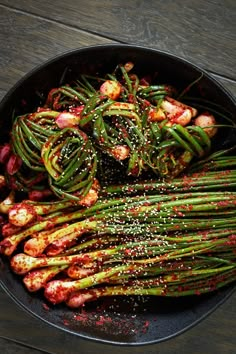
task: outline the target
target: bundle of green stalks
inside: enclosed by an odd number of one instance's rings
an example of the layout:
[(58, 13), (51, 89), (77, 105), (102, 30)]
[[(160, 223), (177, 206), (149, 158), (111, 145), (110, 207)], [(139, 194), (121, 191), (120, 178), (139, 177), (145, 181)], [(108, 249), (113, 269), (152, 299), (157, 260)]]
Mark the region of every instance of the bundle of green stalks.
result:
[[(175, 297), (197, 295), (214, 291), (236, 281), (236, 182), (235, 157), (222, 152), (214, 155), (207, 160), (192, 166), (192, 171), (185, 175), (169, 181), (156, 180), (126, 185), (103, 186), (99, 200), (91, 207), (83, 208), (71, 200), (48, 203), (39, 203), (28, 201), (9, 206), (6, 210), (9, 220), (3, 229), (3, 239), (0, 243), (0, 252), (9, 257), (12, 270), (21, 276), (24, 283), (29, 291), (43, 291), (47, 300), (54, 304), (63, 302), (72, 307), (79, 307), (85, 303), (105, 296), (148, 295)], [(26, 214), (28, 222), (22, 222)]]

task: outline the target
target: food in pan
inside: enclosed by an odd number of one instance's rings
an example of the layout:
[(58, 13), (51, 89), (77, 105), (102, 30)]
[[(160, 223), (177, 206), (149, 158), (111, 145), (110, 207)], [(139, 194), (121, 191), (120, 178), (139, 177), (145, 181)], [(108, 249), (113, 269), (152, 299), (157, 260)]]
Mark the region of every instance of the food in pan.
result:
[(156, 77), (139, 77), (135, 72), (135, 65), (130, 62), (117, 66), (112, 73), (101, 76), (81, 75), (75, 82), (52, 89), (46, 96), (42, 105), (32, 112), (14, 117), (8, 141), (0, 147), (0, 159), (2, 170), (0, 186), (3, 195), (0, 205), (2, 229), (0, 252), (9, 259), (11, 269), (22, 278), (24, 285), (31, 292), (42, 291), (47, 300), (55, 305), (62, 302), (73, 308), (100, 297), (122, 295), (191, 296), (213, 291), (236, 280), (235, 238), (236, 222), (235, 214), (236, 196), (235, 190), (236, 180), (234, 146), (223, 149), (215, 149), (214, 142), (221, 137), (221, 131), (235, 129), (235, 124), (227, 111), (219, 113), (217, 105), (209, 105), (206, 100), (187, 96), (191, 87), (198, 84), (198, 79), (181, 92), (170, 84), (158, 83)]

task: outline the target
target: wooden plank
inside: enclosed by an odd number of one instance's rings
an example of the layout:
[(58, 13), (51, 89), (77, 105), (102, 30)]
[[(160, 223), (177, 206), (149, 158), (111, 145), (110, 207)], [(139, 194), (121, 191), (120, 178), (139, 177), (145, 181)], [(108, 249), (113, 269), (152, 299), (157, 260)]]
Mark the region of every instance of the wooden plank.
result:
[(45, 354), (45, 352), (44, 351), (40, 351), (31, 347), (28, 347), (19, 343), (9, 340), (5, 338), (0, 338), (0, 351), (1, 353), (14, 354)]
[(90, 45), (110, 43), (114, 41), (91, 34), (57, 23), (30, 16), (28, 14), (20, 13), (8, 8), (0, 8), (0, 41), (1, 45), (0, 56), (0, 95), (7, 91), (17, 81), (26, 73), (42, 62), (64, 52), (81, 47)]
[[(25, 74), (36, 66), (53, 57), (66, 51), (85, 46), (97, 44), (115, 43), (115, 41), (104, 38), (97, 35), (90, 34), (83, 31), (37, 17), (34, 17), (21, 12), (6, 8), (1, 8), (0, 15), (0, 25), (1, 29), (0, 34), (1, 51), (0, 60), (0, 100), (8, 90)], [(219, 81), (230, 91), (236, 96), (236, 85), (235, 81), (227, 79), (218, 75), (212, 75)]]
[(235, 61), (236, 51), (236, 37), (235, 22), (236, 4), (235, 0), (214, 0), (210, 1), (200, 0), (182, 0), (181, 2), (169, 0), (163, 1), (131, 1), (123, 0), (117, 1), (103, 0), (99, 1), (87, 0), (72, 0), (68, 2), (61, 0), (50, 1), (44, 0), (39, 1), (29, 0), (1, 0), (0, 4), (4, 4), (18, 9), (75, 27), (109, 38), (124, 42), (146, 46), (173, 53), (215, 73), (236, 79)]
[[(0, 288), (0, 322), (4, 327), (0, 329), (0, 336), (9, 337), (15, 340), (51, 353), (60, 354), (70, 353), (71, 354), (101, 354), (130, 354), (131, 350), (130, 347), (123, 347), (107, 345), (86, 340), (65, 333), (33, 317), (25, 312), (12, 301)], [(142, 346), (136, 347), (132, 347), (132, 354), (153, 354), (160, 353), (165, 354), (176, 353), (187, 354), (191, 353), (194, 347), (194, 354), (200, 354), (204, 353), (213, 354), (233, 354), (236, 346), (235, 325), (236, 307), (235, 309), (236, 292), (230, 298), (213, 313), (196, 326), (184, 333), (172, 339), (162, 343), (150, 345), (144, 350)]]

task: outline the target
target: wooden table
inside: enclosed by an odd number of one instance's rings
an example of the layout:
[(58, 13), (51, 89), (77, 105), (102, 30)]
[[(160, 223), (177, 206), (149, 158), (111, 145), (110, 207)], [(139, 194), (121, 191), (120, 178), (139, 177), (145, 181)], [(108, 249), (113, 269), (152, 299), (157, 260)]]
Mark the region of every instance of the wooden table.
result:
[[(235, 67), (236, 47), (236, 0), (185, 0), (179, 1), (165, 0), (133, 0), (102, 0), (98, 1), (88, 0), (53, 0), (0, 0), (0, 99), (7, 92), (9, 88), (27, 72), (45, 60), (68, 50), (85, 46), (108, 43), (126, 43), (143, 45), (173, 53), (192, 62), (205, 69), (223, 84), (232, 94), (236, 96), (236, 71)], [(4, 292), (0, 289), (0, 352), (5, 353), (39, 353), (43, 351), (56, 354), (79, 353), (83, 354), (94, 353), (144, 353), (148, 354), (157, 353), (232, 354), (236, 352), (236, 307), (236, 297), (235, 293), (209, 317), (187, 332), (166, 342), (145, 347), (113, 347), (84, 340), (64, 333), (30, 316), (17, 306)]]

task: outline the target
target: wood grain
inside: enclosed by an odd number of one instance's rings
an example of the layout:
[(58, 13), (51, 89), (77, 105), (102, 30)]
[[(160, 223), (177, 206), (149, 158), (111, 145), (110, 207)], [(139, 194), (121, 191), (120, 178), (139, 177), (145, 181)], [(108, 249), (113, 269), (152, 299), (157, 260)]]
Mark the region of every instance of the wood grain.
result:
[(0, 352), (6, 354), (12, 354), (10, 353), (19, 354), (45, 354), (45, 351), (40, 351), (32, 347), (29, 347), (18, 342), (16, 342), (7, 338), (1, 338), (0, 336)]
[[(100, 44), (116, 43), (116, 41), (95, 35), (63, 24), (50, 21), (43, 19), (38, 16), (31, 16), (30, 14), (17, 11), (11, 8), (2, 7), (2, 9), (0, 4), (0, 29), (1, 27), (0, 36), (1, 49), (0, 62), (0, 100), (8, 90), (25, 74), (43, 62), (61, 53), (81, 47), (86, 46)], [(215, 78), (225, 86), (232, 94), (236, 95), (236, 84), (234, 80), (223, 77), (219, 74), (211, 74)]]
[(29, 0), (1, 0), (0, 3), (42, 17), (97, 34), (104, 37), (132, 44), (147, 46), (169, 52), (189, 60), (212, 72), (236, 79), (235, 61), (236, 49), (236, 0), (207, 0), (190, 0), (174, 1), (170, 0), (160, 1), (151, 0), (147, 1), (143, 0), (128, 1), (105, 0), (99, 1), (89, 0), (51, 1), (43, 0), (39, 1)]
[(26, 73), (42, 62), (64, 52), (81, 47), (90, 45), (110, 43), (113, 41), (94, 35), (60, 24), (45, 20), (25, 14), (17, 12), (11, 9), (1, 8), (0, 15), (0, 42), (1, 46), (0, 57), (0, 94), (5, 92)]

